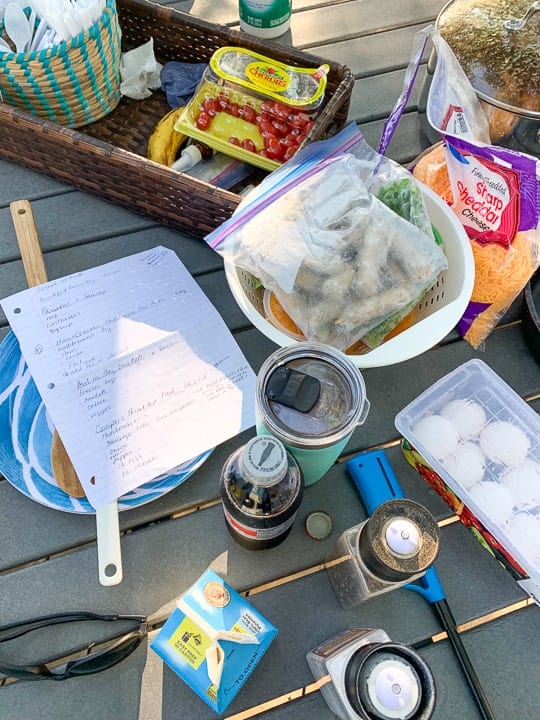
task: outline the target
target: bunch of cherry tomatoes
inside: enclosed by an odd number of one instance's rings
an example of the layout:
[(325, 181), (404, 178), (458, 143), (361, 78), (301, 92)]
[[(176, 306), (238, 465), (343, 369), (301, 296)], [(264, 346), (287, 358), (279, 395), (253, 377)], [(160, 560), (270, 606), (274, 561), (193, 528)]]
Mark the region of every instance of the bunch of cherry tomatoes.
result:
[(305, 112), (285, 105), (277, 101), (267, 100), (263, 101), (258, 110), (248, 103), (240, 104), (231, 101), (226, 94), (221, 94), (215, 97), (209, 97), (204, 100), (195, 119), (195, 123), (200, 130), (207, 131), (211, 128), (212, 120), (218, 113), (223, 112), (241, 119), (257, 126), (264, 147), (258, 150), (252, 139), (247, 138), (243, 139), (233, 136), (228, 139), (229, 143), (243, 148), (248, 151), (279, 162), (285, 162), (293, 156), (315, 123)]

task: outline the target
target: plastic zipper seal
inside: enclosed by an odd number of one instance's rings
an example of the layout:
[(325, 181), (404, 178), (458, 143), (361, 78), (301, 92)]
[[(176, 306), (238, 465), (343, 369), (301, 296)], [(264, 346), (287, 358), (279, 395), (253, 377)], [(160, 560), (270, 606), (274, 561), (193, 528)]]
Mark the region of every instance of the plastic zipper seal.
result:
[(418, 72), (420, 64), (428, 41), (431, 37), (433, 30), (433, 26), (429, 26), (417, 32), (414, 37), (412, 53), (406, 70), (402, 90), (395, 104), (393, 109), (384, 125), (378, 148), (378, 152), (382, 155), (384, 155), (388, 147), (411, 94)]
[(266, 177), (249, 196), (246, 200), (241, 203), (231, 218), (223, 223), (215, 230), (205, 237), (205, 241), (216, 251), (220, 253), (220, 246), (230, 234), (239, 228), (259, 212), (304, 180), (318, 172), (326, 165), (336, 160), (340, 156), (349, 152), (364, 138), (355, 123), (351, 123), (330, 139), (312, 143), (295, 154), (292, 159)]

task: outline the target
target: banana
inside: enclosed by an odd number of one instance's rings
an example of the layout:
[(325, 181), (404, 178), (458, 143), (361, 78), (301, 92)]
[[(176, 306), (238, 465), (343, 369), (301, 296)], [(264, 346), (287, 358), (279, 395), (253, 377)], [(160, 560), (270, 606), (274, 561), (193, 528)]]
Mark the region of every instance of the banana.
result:
[(147, 156), (149, 159), (161, 164), (169, 166), (175, 161), (178, 151), (182, 143), (187, 139), (185, 135), (175, 130), (174, 125), (185, 107), (181, 106), (170, 111), (158, 121), (148, 141)]

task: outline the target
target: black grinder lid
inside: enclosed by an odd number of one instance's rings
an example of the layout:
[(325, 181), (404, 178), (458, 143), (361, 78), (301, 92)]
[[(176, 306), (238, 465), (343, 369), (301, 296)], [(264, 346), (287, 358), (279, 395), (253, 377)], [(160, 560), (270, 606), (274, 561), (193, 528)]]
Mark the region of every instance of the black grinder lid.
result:
[(381, 503), (362, 528), (357, 539), (359, 553), (367, 567), (377, 576), (391, 582), (400, 582), (425, 571), (436, 559), (439, 549), (440, 531), (437, 523), (429, 511), (422, 505), (406, 498), (397, 498)]

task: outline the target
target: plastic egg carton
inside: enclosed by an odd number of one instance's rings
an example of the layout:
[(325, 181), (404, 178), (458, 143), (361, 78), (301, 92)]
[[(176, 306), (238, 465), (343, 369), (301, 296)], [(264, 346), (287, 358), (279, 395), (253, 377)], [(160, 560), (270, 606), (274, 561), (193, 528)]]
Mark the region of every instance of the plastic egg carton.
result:
[(465, 363), (430, 387), (402, 410), (395, 418), (395, 426), (404, 438), (403, 449), (406, 458), (441, 495), (466, 524), (481, 534), (499, 560), (514, 573), (523, 588), (538, 600), (540, 593), (540, 416), (483, 361), (475, 359)]

